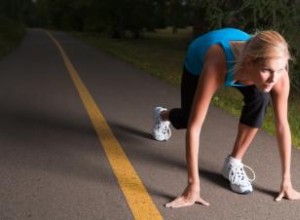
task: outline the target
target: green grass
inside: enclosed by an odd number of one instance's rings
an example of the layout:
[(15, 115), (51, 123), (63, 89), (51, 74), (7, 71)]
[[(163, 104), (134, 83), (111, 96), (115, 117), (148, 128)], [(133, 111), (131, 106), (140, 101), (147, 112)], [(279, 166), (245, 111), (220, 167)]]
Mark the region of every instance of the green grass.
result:
[[(134, 65), (158, 77), (163, 80), (175, 85), (179, 86), (181, 77), (183, 61), (188, 44), (192, 38), (192, 31), (189, 27), (185, 29), (179, 29), (178, 34), (173, 34), (171, 29), (158, 30), (152, 33), (145, 33), (142, 39), (127, 39), (119, 40), (107, 38), (101, 35), (76, 33), (75, 35), (81, 39), (89, 43)], [(213, 104), (238, 117), (243, 104), (241, 94), (233, 88), (224, 87), (213, 97)], [(291, 97), (289, 111), (290, 126), (292, 131), (292, 140), (293, 144), (296, 148), (300, 148), (300, 114), (298, 114), (300, 110), (300, 103), (296, 101), (299, 95)], [(263, 125), (263, 129), (273, 136), (275, 134), (273, 110), (270, 107), (269, 109)]]
[(159, 77), (160, 78), (173, 84), (178, 85), (180, 82), (182, 67), (186, 46), (191, 38), (187, 36), (185, 30), (185, 34), (173, 35), (168, 32), (163, 32), (166, 30), (153, 33), (146, 33), (142, 39), (125, 39), (119, 40), (102, 37), (101, 35), (81, 34), (77, 34), (77, 36), (91, 44), (127, 61), (148, 72)]
[(298, 149), (300, 149), (300, 113), (299, 115), (300, 109), (300, 105), (299, 98), (300, 94), (292, 94), (290, 99), (289, 112), (289, 117), (290, 125), (292, 133), (292, 141), (295, 146), (297, 146)]
[(10, 20), (5, 18), (0, 18), (0, 59), (6, 54), (13, 50), (21, 41), (26, 32), (25, 27), (21, 24)]

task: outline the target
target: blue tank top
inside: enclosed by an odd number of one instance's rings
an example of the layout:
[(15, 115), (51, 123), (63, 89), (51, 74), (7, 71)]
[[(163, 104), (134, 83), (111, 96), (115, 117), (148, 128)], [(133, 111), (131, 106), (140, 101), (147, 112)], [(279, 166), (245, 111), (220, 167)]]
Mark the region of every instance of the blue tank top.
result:
[(233, 78), (233, 70), (235, 63), (235, 58), (232, 50), (230, 45), (230, 41), (248, 41), (251, 37), (250, 35), (240, 30), (232, 28), (225, 28), (223, 29), (211, 31), (193, 40), (188, 49), (185, 59), (185, 67), (188, 72), (195, 75), (199, 75), (202, 71), (204, 58), (207, 51), (212, 45), (219, 44), (223, 49), (225, 54), (227, 71), (226, 74), (226, 81), (223, 83), (227, 86), (243, 86), (240, 84), (234, 83)]

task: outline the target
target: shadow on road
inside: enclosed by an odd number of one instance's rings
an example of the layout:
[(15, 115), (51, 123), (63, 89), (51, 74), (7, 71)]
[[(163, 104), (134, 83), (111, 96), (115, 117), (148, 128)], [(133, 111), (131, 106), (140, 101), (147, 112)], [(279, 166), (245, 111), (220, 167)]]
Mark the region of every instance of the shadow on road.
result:
[(121, 130), (134, 135), (139, 136), (143, 138), (144, 138), (148, 139), (153, 140), (152, 136), (149, 132), (145, 132), (136, 128), (128, 126), (128, 125), (116, 123), (108, 123), (112, 125), (112, 127), (116, 128), (117, 130)]
[(225, 189), (227, 189), (229, 188), (229, 184), (227, 180), (218, 172), (213, 171), (201, 168), (200, 171), (201, 178), (203, 178), (216, 185), (221, 187)]
[(254, 190), (256, 190), (256, 191), (270, 196), (274, 198), (275, 199), (278, 195), (279, 192), (269, 189), (267, 189), (258, 185), (254, 185)]

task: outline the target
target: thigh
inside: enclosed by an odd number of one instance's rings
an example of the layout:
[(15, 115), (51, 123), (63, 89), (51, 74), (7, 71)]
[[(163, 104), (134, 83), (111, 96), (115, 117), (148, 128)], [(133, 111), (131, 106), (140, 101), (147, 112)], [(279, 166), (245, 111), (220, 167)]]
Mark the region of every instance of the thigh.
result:
[(200, 76), (189, 73), (184, 69), (183, 72), (181, 84), (181, 107), (185, 114), (189, 116), (192, 106), (195, 93), (197, 88), (198, 80), (199, 77)]
[(195, 92), (197, 87), (198, 77), (198, 76), (189, 73), (184, 69), (183, 71), (181, 83), (181, 108), (177, 108), (171, 109), (169, 115), (169, 119), (172, 125), (177, 129), (183, 129), (187, 128), (187, 126), (191, 109)]

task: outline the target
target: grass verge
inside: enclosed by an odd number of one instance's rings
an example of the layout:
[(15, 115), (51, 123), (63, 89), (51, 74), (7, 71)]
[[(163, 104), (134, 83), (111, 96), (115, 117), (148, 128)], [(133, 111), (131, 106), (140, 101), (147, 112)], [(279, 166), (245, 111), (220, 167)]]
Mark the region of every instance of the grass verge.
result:
[[(158, 77), (163, 80), (175, 85), (179, 86), (181, 77), (183, 61), (188, 44), (192, 38), (192, 30), (188, 28), (186, 29), (181, 29), (175, 34), (169, 29), (158, 30), (152, 33), (145, 33), (143, 39), (124, 39), (120, 40), (112, 39), (97, 34), (79, 33), (74, 34), (78, 37), (88, 43), (120, 58)], [(238, 117), (243, 104), (241, 94), (232, 88), (224, 87), (217, 92), (213, 99), (213, 104)], [(300, 103), (295, 100), (297, 100), (296, 95), (292, 94), (289, 106), (289, 118), (292, 135), (292, 139), (293, 145), (300, 150), (300, 115), (298, 114), (300, 110)], [(273, 136), (275, 131), (274, 122), (274, 117), (272, 108), (269, 108), (263, 125), (263, 129)]]
[(26, 32), (25, 26), (23, 24), (4, 18), (0, 18), (0, 59), (6, 54), (15, 48), (21, 41)]

